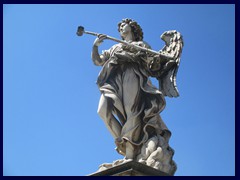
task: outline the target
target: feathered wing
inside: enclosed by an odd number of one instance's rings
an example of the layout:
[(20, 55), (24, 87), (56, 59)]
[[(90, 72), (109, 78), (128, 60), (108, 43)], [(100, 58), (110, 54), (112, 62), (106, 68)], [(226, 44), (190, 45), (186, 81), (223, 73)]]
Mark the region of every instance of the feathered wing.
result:
[(162, 92), (164, 96), (173, 97), (178, 97), (179, 93), (177, 88), (176, 79), (177, 74), (180, 63), (180, 58), (183, 46), (183, 41), (182, 37), (180, 33), (174, 30), (175, 31), (168, 31), (162, 34), (161, 38), (166, 42), (167, 41), (166, 45), (161, 51), (162, 53), (169, 54), (174, 57), (171, 59), (163, 66), (162, 71), (165, 72), (160, 74), (162, 75), (158, 77), (159, 83), (159, 87)]

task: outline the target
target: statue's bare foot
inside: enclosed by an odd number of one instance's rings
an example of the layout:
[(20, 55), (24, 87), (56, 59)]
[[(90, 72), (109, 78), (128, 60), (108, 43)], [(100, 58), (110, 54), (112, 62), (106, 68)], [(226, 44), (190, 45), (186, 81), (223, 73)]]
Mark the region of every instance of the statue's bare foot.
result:
[(122, 163), (123, 161), (123, 159), (119, 159), (113, 162), (113, 166), (116, 166)]
[(124, 158), (122, 163), (126, 163), (132, 161), (134, 160), (130, 158), (129, 158)]
[(112, 165), (115, 166), (125, 163), (132, 161), (134, 159), (129, 159), (123, 158), (125, 159), (121, 159), (114, 161)]
[(134, 159), (130, 159), (125, 157), (124, 159), (120, 159), (115, 161), (112, 163), (105, 163), (100, 165), (98, 171), (99, 172), (110, 168), (115, 166), (120, 165), (124, 163), (126, 163), (131, 161)]
[(101, 171), (105, 170), (106, 169), (110, 168), (114, 165), (111, 163), (103, 163), (105, 164), (101, 164), (99, 167), (98, 172)]

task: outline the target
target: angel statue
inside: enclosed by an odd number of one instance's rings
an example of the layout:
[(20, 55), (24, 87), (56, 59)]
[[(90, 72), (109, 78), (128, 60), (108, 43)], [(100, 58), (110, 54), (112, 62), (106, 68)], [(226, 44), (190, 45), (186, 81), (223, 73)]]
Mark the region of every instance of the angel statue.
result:
[[(161, 39), (165, 42), (165, 46), (158, 52), (152, 51), (150, 46), (143, 40), (143, 32), (140, 26), (136, 21), (127, 18), (122, 20), (118, 25), (118, 30), (122, 39), (117, 42), (121, 42), (114, 45), (108, 50), (105, 50), (99, 55), (98, 48), (105, 39), (112, 39), (108, 36), (103, 34), (97, 34), (98, 37), (94, 40), (91, 56), (94, 64), (102, 67), (97, 80), (97, 84), (101, 93), (98, 110), (98, 113), (113, 137), (115, 141), (117, 152), (125, 157), (121, 160), (117, 160), (112, 163), (100, 165), (99, 171), (130, 161), (136, 161), (142, 163), (171, 175), (175, 174), (176, 168), (176, 164), (172, 159), (175, 151), (168, 145), (171, 133), (161, 118), (160, 113), (164, 110), (166, 103), (165, 96), (171, 97), (175, 97), (179, 96), (178, 90), (176, 84), (176, 77), (183, 45), (183, 40), (181, 34), (176, 31), (166, 31), (161, 35)], [(159, 89), (152, 84), (149, 77), (154, 77), (158, 79), (159, 83)]]

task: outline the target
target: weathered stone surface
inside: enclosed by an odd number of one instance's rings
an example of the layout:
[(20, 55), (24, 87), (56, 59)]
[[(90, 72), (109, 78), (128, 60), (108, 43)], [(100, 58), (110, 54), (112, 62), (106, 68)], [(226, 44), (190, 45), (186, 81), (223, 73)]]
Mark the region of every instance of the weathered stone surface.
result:
[(107, 169), (102, 171), (91, 174), (88, 176), (170, 176), (170, 175), (161, 171), (155, 169), (148, 166), (134, 161), (129, 161), (131, 162), (124, 163), (120, 165)]
[[(143, 40), (143, 32), (140, 26), (136, 21), (127, 18), (122, 20), (118, 25), (118, 30), (123, 40), (117, 40), (106, 35), (97, 33), (87, 32), (80, 26), (77, 33), (80, 37), (84, 33), (98, 36), (93, 43), (92, 54), (91, 56), (94, 64), (102, 67), (97, 80), (97, 84), (101, 93), (101, 97), (99, 102), (98, 113), (113, 137), (116, 145), (116, 149), (118, 153), (124, 156), (124, 159), (114, 161), (113, 163), (108, 163), (100, 165), (99, 172), (109, 172), (122, 167), (128, 167), (129, 163), (135, 168), (120, 173), (122, 174), (141, 174), (142, 171), (138, 171), (137, 167), (152, 167), (153, 172), (163, 172), (173, 176), (177, 168), (176, 164), (173, 160), (174, 151), (169, 145), (169, 141), (171, 133), (160, 116), (166, 105), (165, 96), (170, 97), (178, 97), (179, 95), (176, 83), (176, 76), (180, 62), (180, 58), (183, 46), (183, 40), (181, 34), (175, 30), (166, 31), (161, 35), (161, 39), (165, 42), (165, 46), (158, 52), (150, 50), (150, 45)], [(98, 48), (106, 38), (119, 42), (119, 44), (114, 45), (108, 50), (99, 55)], [(159, 88), (155, 87), (151, 82), (150, 77), (154, 77), (158, 79), (159, 83)], [(135, 162), (128, 162), (133, 160)]]

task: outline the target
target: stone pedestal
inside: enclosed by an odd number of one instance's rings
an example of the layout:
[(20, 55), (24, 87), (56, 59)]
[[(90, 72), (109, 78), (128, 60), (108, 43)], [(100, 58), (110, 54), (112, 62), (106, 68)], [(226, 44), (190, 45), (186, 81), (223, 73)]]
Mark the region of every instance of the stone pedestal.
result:
[(89, 176), (169, 176), (169, 175), (161, 171), (155, 169), (146, 165), (133, 161), (129, 161), (131, 162), (124, 163), (105, 170), (88, 175)]

